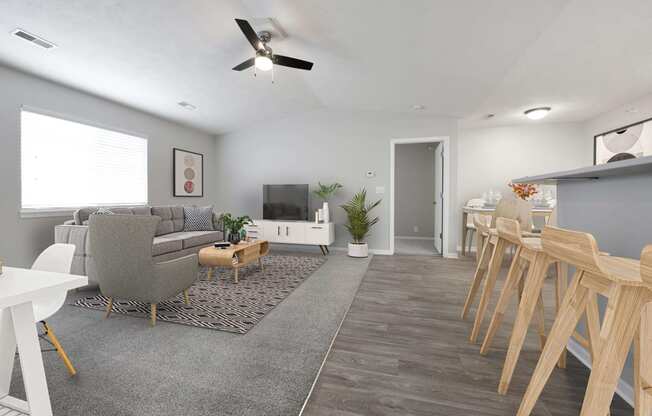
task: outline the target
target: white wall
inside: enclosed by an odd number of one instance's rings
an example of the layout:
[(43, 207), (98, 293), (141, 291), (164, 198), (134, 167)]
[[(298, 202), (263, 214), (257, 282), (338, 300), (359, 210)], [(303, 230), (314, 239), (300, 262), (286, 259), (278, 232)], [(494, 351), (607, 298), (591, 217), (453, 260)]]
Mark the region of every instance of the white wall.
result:
[[(337, 181), (345, 185), (341, 193), (331, 202), (336, 226), (336, 245), (344, 247), (350, 239), (342, 225), (345, 221), (345, 214), (338, 206), (360, 188), (367, 187), (369, 200), (384, 199), (374, 213), (381, 218), (368, 239), (371, 249), (389, 250), (390, 139), (397, 138), (451, 136), (451, 160), (455, 158), (457, 124), (454, 119), (421, 116), (413, 114), (389, 114), (369, 112), (345, 112), (326, 110), (318, 110), (271, 121), (219, 137), (217, 144), (217, 183), (219, 208), (238, 214), (246, 214), (260, 218), (262, 214), (262, 184), (267, 183), (307, 183), (313, 186), (319, 181), (327, 183)], [(369, 170), (377, 172), (375, 177), (367, 178), (364, 173)], [(376, 187), (384, 187), (385, 194), (376, 194)], [(451, 188), (455, 190), (455, 175), (451, 174)], [(456, 224), (458, 220), (454, 215), (450, 225)], [(454, 235), (459, 227), (451, 227)], [(456, 234), (450, 239), (456, 242)]]
[(587, 136), (581, 123), (562, 123), (558, 124), (539, 124), (484, 128), (461, 129), (459, 133), (459, 156), (458, 171), (460, 188), (459, 193), (461, 203), (478, 196), (492, 188), (504, 194), (511, 192), (507, 185), (511, 179), (586, 166), (592, 164), (592, 138)]
[(609, 111), (589, 120), (584, 123), (585, 132), (591, 139), (591, 143), (593, 143), (593, 137), (602, 133), (644, 120), (652, 118), (652, 94), (648, 94), (632, 102)]
[[(150, 204), (208, 204), (215, 200), (215, 142), (212, 136), (79, 91), (4, 67), (0, 65), (0, 83), (2, 95), (0, 102), (0, 175), (2, 186), (0, 201), (0, 258), (10, 265), (29, 266), (40, 251), (53, 242), (53, 227), (68, 218), (21, 219), (19, 215), (20, 205), (20, 108), (25, 105), (84, 120), (148, 136), (149, 200)], [(172, 198), (172, 150), (174, 146), (204, 154), (205, 180), (204, 198)]]
[(423, 237), (434, 238), (434, 207), (433, 202), (435, 198), (435, 149), (437, 144), (415, 143), (417, 144), (400, 144), (396, 146), (395, 157), (396, 164), (395, 169), (395, 236)]
[[(591, 165), (593, 158), (593, 147), (591, 135), (587, 135), (582, 123), (535, 123), (521, 125), (485, 128), (468, 128), (459, 130), (458, 163), (459, 202), (457, 208), (461, 208), (468, 199), (480, 197), (491, 188), (505, 195), (512, 192), (507, 185), (511, 180), (519, 177), (528, 176)], [(554, 193), (554, 187), (545, 187), (550, 190)]]

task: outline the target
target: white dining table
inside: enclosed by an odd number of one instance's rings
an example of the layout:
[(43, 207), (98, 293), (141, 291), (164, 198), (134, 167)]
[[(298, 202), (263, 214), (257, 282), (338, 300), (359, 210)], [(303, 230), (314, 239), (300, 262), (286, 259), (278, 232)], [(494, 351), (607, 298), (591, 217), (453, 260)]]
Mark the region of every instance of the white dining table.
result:
[[(478, 214), (491, 215), (496, 211), (496, 206), (487, 207), (485, 206), (481, 207), (467, 206), (462, 207), (462, 233), (461, 238), (462, 242), (461, 247), (461, 252), (462, 256), (466, 256), (466, 243), (468, 227), (468, 214)], [(533, 217), (538, 216), (548, 218), (553, 212), (553, 207), (534, 207), (530, 212)]]
[[(9, 267), (4, 267), (0, 279), (0, 415), (13, 415), (52, 416), (52, 411), (35, 320), (33, 302), (60, 292), (67, 291), (87, 285), (87, 277), (74, 275)], [(18, 349), (22, 374), (27, 400), (22, 400), (9, 395), (9, 390), (15, 358), (16, 349)]]

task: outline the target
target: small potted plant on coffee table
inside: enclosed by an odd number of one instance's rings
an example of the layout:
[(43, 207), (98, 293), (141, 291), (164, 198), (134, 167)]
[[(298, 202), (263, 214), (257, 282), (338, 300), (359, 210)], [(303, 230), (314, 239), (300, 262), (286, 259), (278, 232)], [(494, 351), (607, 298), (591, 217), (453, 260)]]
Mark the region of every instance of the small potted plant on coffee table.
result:
[(244, 226), (253, 222), (250, 217), (246, 215), (238, 217), (234, 217), (229, 213), (225, 213), (222, 217), (223, 224), (226, 231), (228, 231), (228, 241), (232, 244), (238, 244), (241, 240), (241, 235), (244, 229)]
[(365, 237), (369, 232), (371, 227), (379, 221), (379, 217), (369, 218), (369, 212), (380, 204), (381, 200), (368, 204), (366, 202), (366, 190), (364, 189), (355, 194), (351, 200), (345, 204), (340, 206), (346, 211), (348, 222), (344, 225), (352, 237), (353, 241), (348, 244), (348, 255), (351, 257), (368, 257), (368, 244), (364, 241)]

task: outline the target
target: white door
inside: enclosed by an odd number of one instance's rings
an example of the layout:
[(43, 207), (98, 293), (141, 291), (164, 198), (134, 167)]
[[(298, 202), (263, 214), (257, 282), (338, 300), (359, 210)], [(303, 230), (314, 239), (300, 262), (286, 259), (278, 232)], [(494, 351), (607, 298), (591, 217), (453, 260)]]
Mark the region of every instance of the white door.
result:
[(435, 214), (434, 229), (434, 245), (438, 253), (442, 254), (443, 242), (443, 182), (444, 162), (443, 143), (438, 143), (435, 149), (434, 155), (435, 173), (435, 188), (434, 192), (435, 200), (433, 201), (435, 205), (434, 216)]

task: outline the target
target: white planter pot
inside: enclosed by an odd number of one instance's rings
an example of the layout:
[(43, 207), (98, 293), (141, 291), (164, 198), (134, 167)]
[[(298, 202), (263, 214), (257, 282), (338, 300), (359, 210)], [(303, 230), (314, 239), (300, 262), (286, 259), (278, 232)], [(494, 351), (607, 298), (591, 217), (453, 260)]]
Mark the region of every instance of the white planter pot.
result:
[(366, 243), (359, 244), (349, 243), (348, 246), (348, 256), (352, 257), (361, 258), (368, 257), (368, 244)]
[(325, 202), (323, 203), (322, 212), (322, 221), (325, 223), (329, 223), (330, 221), (329, 210), (329, 206), (327, 202)]

